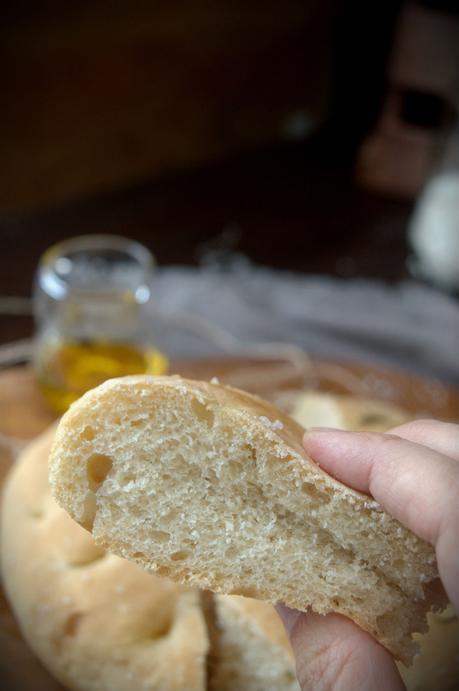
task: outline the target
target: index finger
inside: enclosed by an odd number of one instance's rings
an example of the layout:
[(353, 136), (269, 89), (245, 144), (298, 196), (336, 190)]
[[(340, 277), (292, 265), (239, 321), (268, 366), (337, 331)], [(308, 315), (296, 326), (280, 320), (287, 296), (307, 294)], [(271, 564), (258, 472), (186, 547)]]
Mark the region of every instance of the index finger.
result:
[(322, 468), (342, 482), (362, 492), (370, 494), (393, 516), (420, 537), (436, 547), (440, 573), (446, 588), (457, 606), (459, 602), (459, 464), (454, 460), (430, 448), (391, 434), (345, 432), (336, 430), (312, 429), (305, 433), (304, 445), (307, 452)]

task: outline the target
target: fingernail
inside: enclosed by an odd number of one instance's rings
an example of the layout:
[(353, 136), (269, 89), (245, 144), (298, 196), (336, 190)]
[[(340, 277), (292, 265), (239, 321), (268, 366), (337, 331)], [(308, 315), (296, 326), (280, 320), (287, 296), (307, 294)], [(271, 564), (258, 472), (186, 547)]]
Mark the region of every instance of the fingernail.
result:
[(317, 434), (328, 433), (326, 434), (333, 433), (346, 433), (346, 431), (338, 428), (318, 426), (316, 427), (310, 427), (306, 429), (305, 434), (305, 435), (314, 434), (319, 433)]
[(311, 427), (306, 429), (303, 438), (305, 442), (309, 440), (314, 437), (333, 435), (342, 435), (349, 434), (349, 432), (344, 430), (339, 429), (330, 427)]

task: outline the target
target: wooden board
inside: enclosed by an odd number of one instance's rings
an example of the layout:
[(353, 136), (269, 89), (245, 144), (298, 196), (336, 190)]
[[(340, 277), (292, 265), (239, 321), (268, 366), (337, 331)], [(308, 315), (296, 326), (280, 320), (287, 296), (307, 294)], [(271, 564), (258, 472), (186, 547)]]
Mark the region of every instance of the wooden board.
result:
[[(173, 363), (171, 369), (185, 376), (206, 379), (216, 376), (223, 382), (233, 384), (267, 397), (287, 402), (290, 394), (305, 386), (336, 392), (352, 392), (396, 402), (412, 412), (414, 416), (427, 415), (443, 419), (459, 419), (459, 393), (440, 383), (367, 365), (315, 361), (296, 364), (270, 360), (250, 360), (246, 358), (216, 358), (203, 360), (184, 360)], [(0, 484), (4, 478), (16, 454), (24, 444), (45, 429), (56, 416), (44, 405), (29, 367), (19, 367), (0, 373)], [(1, 590), (0, 592), (0, 688), (4, 691), (62, 691), (62, 687), (49, 675), (26, 645)]]

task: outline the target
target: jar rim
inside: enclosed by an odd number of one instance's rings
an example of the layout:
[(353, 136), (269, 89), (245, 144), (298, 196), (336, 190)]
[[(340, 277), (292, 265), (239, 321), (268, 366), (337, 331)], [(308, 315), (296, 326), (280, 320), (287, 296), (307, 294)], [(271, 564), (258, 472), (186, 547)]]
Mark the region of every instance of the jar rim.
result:
[(87, 251), (88, 253), (105, 250), (112, 251), (117, 251), (136, 262), (140, 270), (143, 281), (147, 282), (149, 275), (156, 264), (155, 258), (148, 248), (139, 242), (123, 236), (108, 234), (91, 234), (72, 237), (61, 241), (48, 248), (40, 258), (37, 273), (37, 280), (42, 289), (51, 297), (58, 300), (65, 298), (70, 288), (69, 284), (57, 270), (56, 266), (58, 261), (73, 253)]

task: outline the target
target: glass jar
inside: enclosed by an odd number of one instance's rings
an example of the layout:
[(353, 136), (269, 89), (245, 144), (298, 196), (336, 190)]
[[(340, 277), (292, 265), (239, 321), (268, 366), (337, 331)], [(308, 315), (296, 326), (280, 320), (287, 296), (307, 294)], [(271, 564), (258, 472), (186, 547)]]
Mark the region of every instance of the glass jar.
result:
[(34, 295), (36, 334), (34, 366), (40, 388), (51, 407), (58, 413), (64, 412), (70, 404), (85, 392), (109, 378), (141, 373), (164, 374), (168, 367), (167, 358), (155, 347), (151, 331), (151, 320), (145, 312), (151, 298), (151, 279), (154, 266), (153, 257), (145, 247), (135, 241), (112, 235), (88, 235), (67, 240), (48, 249), (41, 258), (36, 276)]

